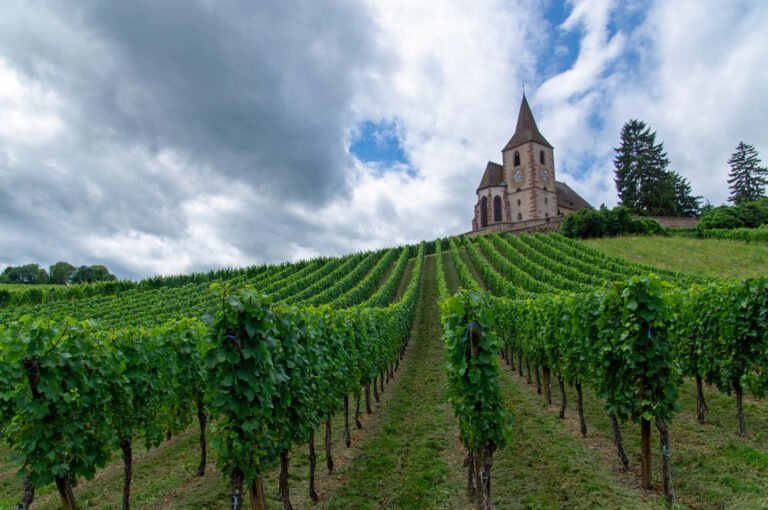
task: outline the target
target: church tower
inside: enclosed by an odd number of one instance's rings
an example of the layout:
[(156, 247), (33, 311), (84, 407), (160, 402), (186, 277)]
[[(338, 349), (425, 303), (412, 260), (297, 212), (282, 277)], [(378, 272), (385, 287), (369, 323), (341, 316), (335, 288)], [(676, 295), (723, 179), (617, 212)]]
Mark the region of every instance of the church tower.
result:
[(558, 216), (553, 147), (539, 131), (526, 97), (523, 95), (518, 117), (515, 133), (502, 150), (504, 172), (508, 185), (512, 221), (524, 221)]
[[(554, 148), (539, 131), (526, 97), (523, 95), (515, 132), (502, 151), (502, 165), (492, 162), (488, 163), (476, 193), (478, 199), (472, 224), (472, 231), (483, 230), (489, 228), (493, 230), (508, 230), (511, 224), (533, 220), (543, 220), (548, 223), (550, 218), (558, 217), (578, 207), (568, 203), (558, 204), (558, 187), (575, 195), (565, 184), (555, 182)], [(568, 209), (559, 209), (559, 205)]]

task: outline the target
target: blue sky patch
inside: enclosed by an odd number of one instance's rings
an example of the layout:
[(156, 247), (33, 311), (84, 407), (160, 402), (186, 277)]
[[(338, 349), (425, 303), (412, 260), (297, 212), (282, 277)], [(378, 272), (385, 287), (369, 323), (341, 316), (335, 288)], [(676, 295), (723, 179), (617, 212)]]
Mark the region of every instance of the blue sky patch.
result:
[(398, 170), (405, 167), (409, 175), (415, 175), (403, 147), (400, 128), (395, 120), (382, 120), (378, 122), (367, 120), (358, 125), (348, 152), (364, 163), (374, 163), (384, 171), (388, 169)]
[(561, 73), (572, 67), (578, 57), (582, 33), (581, 26), (565, 32), (558, 28), (571, 14), (573, 7), (563, 0), (549, 0), (545, 5), (544, 18), (549, 26), (547, 30), (550, 34), (544, 54), (548, 57), (539, 59), (538, 74), (544, 82), (550, 77)]

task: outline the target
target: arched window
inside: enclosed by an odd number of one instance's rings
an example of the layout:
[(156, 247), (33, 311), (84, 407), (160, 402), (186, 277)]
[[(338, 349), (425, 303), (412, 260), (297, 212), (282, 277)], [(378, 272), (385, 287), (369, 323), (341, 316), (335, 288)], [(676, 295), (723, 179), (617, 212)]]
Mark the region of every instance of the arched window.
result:
[(518, 151), (515, 151), (514, 154), (514, 165), (515, 167), (520, 166), (520, 156)]
[(487, 197), (483, 196), (481, 199), (481, 227), (488, 227), (488, 204)]
[(545, 164), (545, 154), (543, 150), (541, 150), (540, 153), (540, 162), (541, 164)]
[(502, 221), (502, 206), (501, 197), (497, 195), (493, 198), (494, 216), (494, 222), (498, 222)]
[(548, 198), (546, 196), (545, 198), (545, 204), (549, 203), (548, 202)]
[(521, 206), (521, 199), (517, 199), (517, 205), (520, 206)]
[(522, 220), (522, 214), (520, 213), (518, 213), (518, 219), (519, 221)]

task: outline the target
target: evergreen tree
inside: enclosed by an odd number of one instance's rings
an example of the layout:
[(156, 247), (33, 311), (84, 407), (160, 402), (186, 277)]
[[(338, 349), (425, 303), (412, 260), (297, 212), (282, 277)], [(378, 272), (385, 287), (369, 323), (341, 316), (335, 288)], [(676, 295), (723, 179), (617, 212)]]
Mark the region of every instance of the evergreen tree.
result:
[(614, 149), (616, 153), (614, 160), (615, 170), (615, 181), (621, 205), (630, 209), (634, 214), (662, 216), (693, 216), (697, 214), (700, 206), (701, 197), (692, 197), (690, 182), (675, 172), (666, 169), (670, 163), (662, 143), (656, 144), (656, 134), (643, 122), (633, 118), (623, 126), (621, 133), (621, 142), (619, 147)]
[(674, 183), (676, 216), (689, 217), (697, 216), (701, 212), (702, 208), (701, 203), (704, 197), (698, 196), (693, 196), (690, 182), (675, 171), (670, 172)]
[(765, 188), (768, 181), (768, 170), (760, 166), (761, 161), (755, 148), (751, 145), (740, 142), (728, 162), (731, 168), (728, 181), (731, 194), (729, 201), (736, 205), (757, 200), (765, 196)]
[(663, 144), (655, 144), (655, 132), (651, 132), (645, 123), (636, 119), (632, 119), (622, 127), (620, 147), (615, 149), (617, 155), (614, 159), (615, 171), (615, 180), (621, 205), (628, 207), (633, 213), (647, 215), (658, 209), (659, 201), (664, 204), (669, 200), (669, 196), (664, 197), (659, 195), (669, 195), (669, 187), (664, 185), (665, 171), (669, 163), (667, 156), (663, 149)]

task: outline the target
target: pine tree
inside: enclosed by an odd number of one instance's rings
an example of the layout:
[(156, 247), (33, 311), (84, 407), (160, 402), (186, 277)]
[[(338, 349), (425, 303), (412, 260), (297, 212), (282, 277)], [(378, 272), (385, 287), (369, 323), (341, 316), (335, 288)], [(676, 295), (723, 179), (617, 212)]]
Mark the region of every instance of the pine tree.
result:
[(755, 148), (751, 145), (740, 142), (728, 162), (731, 168), (728, 181), (731, 194), (729, 201), (736, 205), (757, 200), (765, 196), (765, 189), (768, 182), (768, 170), (760, 166), (761, 161)]
[(701, 212), (702, 208), (701, 203), (704, 197), (698, 196), (693, 196), (690, 182), (685, 178), (674, 171), (670, 173), (674, 181), (675, 199), (676, 216), (689, 217), (697, 216)]
[(663, 149), (663, 144), (655, 144), (655, 132), (651, 132), (645, 123), (636, 119), (632, 119), (623, 126), (621, 133), (621, 140), (620, 147), (615, 149), (617, 155), (614, 159), (615, 171), (615, 180), (620, 201), (620, 205), (626, 206), (635, 213), (645, 215), (656, 214), (661, 204), (669, 203), (671, 190), (665, 171), (669, 161)]
[(641, 164), (642, 155), (645, 151), (644, 130), (645, 124), (633, 119), (624, 125), (621, 131), (621, 147), (613, 149), (618, 153), (614, 159), (615, 171), (615, 180), (620, 204), (627, 207), (634, 212), (638, 211), (642, 174), (644, 173)]
[(656, 144), (655, 140), (656, 134), (643, 122), (633, 118), (623, 126), (621, 133), (621, 142), (619, 147), (614, 149), (616, 153), (614, 160), (615, 170), (615, 181), (621, 205), (628, 207), (634, 214), (662, 216), (694, 216), (699, 212), (701, 197), (692, 196), (690, 183), (676, 172), (666, 170), (670, 162), (663, 148), (663, 143)]

